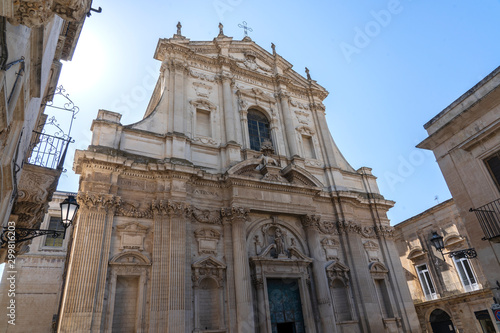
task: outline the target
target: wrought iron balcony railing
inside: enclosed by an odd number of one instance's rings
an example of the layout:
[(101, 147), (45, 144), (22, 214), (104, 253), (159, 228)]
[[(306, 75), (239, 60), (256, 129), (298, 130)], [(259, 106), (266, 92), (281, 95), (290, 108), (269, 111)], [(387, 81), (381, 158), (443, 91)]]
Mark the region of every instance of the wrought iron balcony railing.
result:
[(60, 137), (39, 132), (33, 130), (33, 135), (32, 142), (29, 148), (30, 154), (26, 160), (30, 164), (51, 169), (63, 170), (63, 166), (69, 143), (73, 141), (68, 136)]
[(485, 236), (482, 240), (487, 240), (495, 242), (500, 242), (500, 199), (497, 199), (483, 206), (476, 208), (471, 208), (469, 212), (475, 212)]

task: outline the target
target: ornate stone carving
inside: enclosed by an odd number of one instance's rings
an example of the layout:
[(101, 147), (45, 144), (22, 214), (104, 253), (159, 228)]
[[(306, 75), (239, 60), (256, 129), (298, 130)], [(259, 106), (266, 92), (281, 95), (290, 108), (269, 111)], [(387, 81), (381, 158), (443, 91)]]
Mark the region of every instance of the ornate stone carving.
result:
[(209, 256), (198, 261), (192, 264), (192, 281), (195, 288), (199, 287), (202, 280), (206, 278), (211, 278), (217, 282), (219, 288), (222, 286), (225, 278), (226, 265), (212, 256)]
[(168, 200), (154, 200), (151, 205), (152, 210), (154, 214), (167, 215), (171, 215), (188, 217), (192, 211), (191, 207), (187, 204), (182, 202), (175, 202)]
[(367, 254), (369, 262), (372, 262), (379, 261), (379, 253), (378, 255), (379, 246), (378, 244), (370, 240), (365, 242), (364, 241), (363, 245)]
[(124, 225), (120, 225), (116, 227), (117, 232), (120, 238), (120, 242), (119, 249), (133, 249), (141, 251), (144, 249), (144, 239), (148, 230), (148, 228), (136, 222), (131, 222)]
[(194, 108), (198, 108), (206, 110), (214, 111), (216, 110), (216, 106), (207, 100), (201, 99), (197, 99), (195, 100), (190, 100), (189, 102)]
[(325, 252), (326, 260), (338, 260), (338, 250), (340, 246), (339, 242), (332, 238), (324, 238), (321, 242), (323, 248)]
[(213, 87), (206, 84), (204, 84), (200, 82), (193, 82), (194, 90), (195, 88), (196, 95), (201, 97), (208, 98), (212, 91)]
[(13, 16), (9, 20), (10, 23), (16, 25), (21, 24), (31, 28), (38, 27), (48, 22), (55, 14), (68, 21), (82, 21), (90, 6), (90, 0), (47, 0), (31, 1), (15, 0), (13, 3)]
[(120, 205), (121, 199), (111, 194), (98, 194), (86, 192), (80, 192), (77, 196), (77, 200), (80, 205), (86, 207), (90, 209), (101, 209), (108, 210), (113, 209)]
[(326, 270), (329, 282), (329, 286), (332, 287), (335, 280), (337, 279), (341, 280), (347, 287), (347, 285), (349, 281), (349, 268), (344, 264), (337, 260), (336, 260), (326, 267)]
[(297, 126), (296, 129), (300, 134), (307, 135), (311, 136), (311, 137), (315, 135), (315, 131), (311, 128), (307, 126), (301, 125), (302, 126)]
[(190, 70), (188, 72), (191, 77), (206, 81), (210, 82), (214, 82), (216, 80), (214, 76), (212, 76), (202, 73), (197, 72)]
[(143, 210), (140, 210), (133, 205), (133, 204), (125, 202), (119, 202), (121, 203), (117, 206), (116, 213), (114, 213), (118, 216), (122, 216), (140, 218), (145, 218), (149, 219), (153, 217), (153, 212), (151, 208), (152, 207), (149, 207)]
[(222, 217), (228, 219), (232, 220), (237, 219), (241, 219), (246, 220), (250, 211), (248, 208), (238, 207), (233, 207), (235, 206), (228, 208), (223, 208), (221, 209), (221, 213)]
[(318, 226), (321, 219), (321, 216), (317, 215), (306, 215), (301, 217), (302, 226), (306, 229), (309, 228), (314, 228), (315, 230), (319, 230), (319, 228)]
[(210, 254), (217, 255), (217, 245), (220, 238), (220, 232), (214, 229), (206, 228), (198, 229), (194, 232), (195, 237), (198, 242), (198, 254)]
[(221, 218), (221, 212), (218, 211), (202, 210), (195, 208), (193, 208), (192, 213), (193, 216), (196, 221), (202, 223), (214, 224), (218, 224), (220, 225), (222, 223)]
[[(292, 99), (290, 99), (290, 104), (294, 107), (298, 107), (299, 109), (306, 110), (310, 110), (310, 107), (307, 105), (299, 102)], [(295, 111), (296, 113), (305, 114), (307, 116), (310, 114), (303, 112), (299, 111)]]

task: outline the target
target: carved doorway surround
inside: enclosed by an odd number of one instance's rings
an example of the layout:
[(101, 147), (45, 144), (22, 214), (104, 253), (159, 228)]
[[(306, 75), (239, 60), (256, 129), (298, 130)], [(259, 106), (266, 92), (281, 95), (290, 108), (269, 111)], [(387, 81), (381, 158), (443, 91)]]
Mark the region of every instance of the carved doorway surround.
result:
[(115, 256), (110, 262), (110, 275), (109, 286), (108, 309), (106, 315), (106, 332), (114, 332), (113, 324), (115, 313), (115, 302), (117, 298), (117, 281), (120, 279), (132, 279), (137, 280), (137, 298), (135, 311), (136, 315), (134, 326), (134, 331), (138, 333), (146, 332), (146, 325), (145, 306), (147, 302), (147, 287), (149, 271), (151, 264), (150, 260), (144, 255), (137, 251), (126, 251)]
[(284, 281), (296, 281), (299, 290), (306, 333), (315, 333), (316, 330), (310, 295), (310, 278), (308, 268), (313, 260), (300, 253), (297, 249), (292, 247), (288, 249), (290, 256), (285, 258), (273, 258), (271, 255), (271, 250), (275, 250), (275, 244), (272, 244), (259, 255), (250, 258), (250, 263), (252, 267), (252, 278), (256, 291), (259, 313), (258, 312), (259, 332), (264, 333), (272, 333), (270, 310), (268, 291), (268, 279), (281, 279)]

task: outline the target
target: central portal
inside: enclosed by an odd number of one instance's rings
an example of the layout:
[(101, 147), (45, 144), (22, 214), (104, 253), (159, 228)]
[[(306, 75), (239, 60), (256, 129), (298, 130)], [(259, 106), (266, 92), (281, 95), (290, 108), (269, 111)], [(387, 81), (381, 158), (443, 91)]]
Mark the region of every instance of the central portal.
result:
[(269, 304), (271, 321), (272, 333), (305, 333), (301, 301), (299, 287), (297, 279), (267, 279), (267, 284)]

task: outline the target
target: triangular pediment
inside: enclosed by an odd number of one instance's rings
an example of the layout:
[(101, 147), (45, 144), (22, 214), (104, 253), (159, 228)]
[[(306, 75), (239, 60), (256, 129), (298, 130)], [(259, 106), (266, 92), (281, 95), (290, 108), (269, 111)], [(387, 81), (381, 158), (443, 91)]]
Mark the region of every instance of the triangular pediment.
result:
[(212, 268), (225, 269), (226, 265), (222, 262), (211, 256), (207, 257), (199, 260), (193, 263), (192, 266), (194, 268)]

